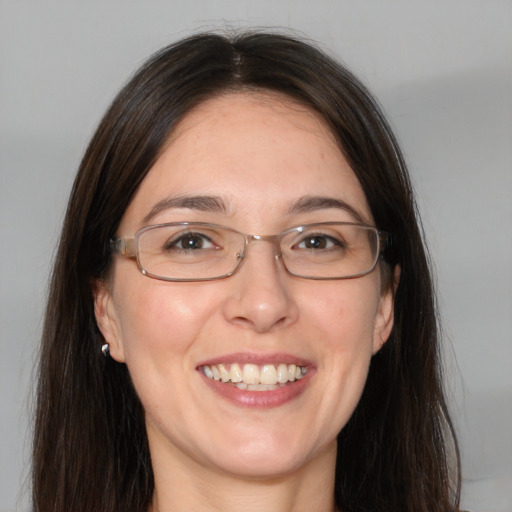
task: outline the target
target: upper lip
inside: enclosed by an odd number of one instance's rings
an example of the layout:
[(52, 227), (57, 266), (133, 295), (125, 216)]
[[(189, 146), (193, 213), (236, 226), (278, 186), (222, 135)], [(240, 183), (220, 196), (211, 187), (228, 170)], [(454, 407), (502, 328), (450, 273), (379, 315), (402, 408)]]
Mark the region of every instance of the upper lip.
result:
[(197, 365), (199, 367), (207, 365), (226, 364), (232, 364), (236, 363), (243, 364), (254, 364), (258, 365), (271, 364), (277, 365), (282, 363), (289, 364), (295, 364), (299, 366), (311, 366), (311, 361), (305, 359), (289, 353), (270, 353), (266, 354), (260, 353), (241, 352), (237, 353), (232, 353), (214, 357), (203, 361)]

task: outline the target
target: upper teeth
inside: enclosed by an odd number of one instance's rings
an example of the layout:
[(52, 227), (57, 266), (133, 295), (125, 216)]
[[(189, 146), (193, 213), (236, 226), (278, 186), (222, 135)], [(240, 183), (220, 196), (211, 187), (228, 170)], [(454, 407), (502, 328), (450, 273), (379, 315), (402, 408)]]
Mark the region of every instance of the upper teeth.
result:
[(222, 382), (243, 383), (247, 385), (256, 385), (260, 384), (269, 385), (283, 384), (303, 378), (307, 371), (306, 367), (293, 364), (286, 364), (282, 363), (277, 366), (270, 364), (260, 365), (250, 364), (240, 365), (236, 363), (229, 365), (224, 364), (208, 365), (203, 366), (203, 373), (209, 378)]

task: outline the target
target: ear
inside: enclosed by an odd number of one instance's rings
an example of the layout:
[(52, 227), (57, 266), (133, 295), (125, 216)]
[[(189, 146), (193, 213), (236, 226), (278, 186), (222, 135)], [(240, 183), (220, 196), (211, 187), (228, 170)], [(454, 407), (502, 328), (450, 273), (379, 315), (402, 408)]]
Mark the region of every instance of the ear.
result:
[(125, 362), (124, 352), (120, 327), (115, 309), (113, 298), (108, 284), (101, 280), (95, 280), (92, 286), (94, 299), (94, 311), (97, 324), (105, 340), (109, 345), (110, 356), (118, 362)]
[(375, 321), (374, 330), (373, 354), (375, 354), (381, 349), (388, 339), (392, 331), (394, 320), (394, 299), (400, 278), (401, 268), (397, 265), (394, 270), (392, 281), (382, 290)]

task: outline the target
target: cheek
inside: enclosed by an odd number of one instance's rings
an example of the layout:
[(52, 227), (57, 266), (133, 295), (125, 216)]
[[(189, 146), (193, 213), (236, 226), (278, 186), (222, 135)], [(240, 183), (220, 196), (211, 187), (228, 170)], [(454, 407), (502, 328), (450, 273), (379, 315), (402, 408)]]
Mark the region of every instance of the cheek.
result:
[(313, 350), (318, 364), (316, 376), (317, 388), (322, 391), (315, 399), (315, 413), (310, 422), (310, 430), (317, 433), (318, 442), (332, 441), (347, 423), (352, 415), (359, 401), (366, 382), (373, 346), (373, 335), (380, 294), (379, 282), (367, 275), (368, 279), (320, 283), (304, 300), (301, 310), (307, 317), (303, 317), (305, 327), (303, 333)]
[(165, 359), (165, 354), (170, 356), (186, 352), (197, 337), (202, 327), (208, 323), (213, 307), (213, 299), (204, 293), (199, 293), (187, 282), (188, 286), (154, 280), (141, 275), (140, 278), (120, 280), (116, 290), (121, 337), (128, 365), (137, 358), (148, 358), (153, 357), (156, 361)]
[(318, 348), (324, 352), (321, 362), (322, 366), (319, 373), (325, 376), (325, 387), (330, 390), (328, 398), (340, 404), (342, 414), (346, 415), (356, 405), (365, 383), (370, 362), (373, 352), (375, 325), (380, 297), (378, 285), (374, 284), (371, 279), (354, 280), (330, 283), (322, 293), (317, 293), (309, 299), (310, 313), (311, 336), (317, 338)]
[(377, 279), (366, 276), (366, 278), (342, 281), (325, 282), (312, 293), (307, 294), (301, 309), (309, 318), (309, 323), (321, 333), (321, 339), (335, 352), (347, 352), (360, 349), (371, 348), (380, 295)]

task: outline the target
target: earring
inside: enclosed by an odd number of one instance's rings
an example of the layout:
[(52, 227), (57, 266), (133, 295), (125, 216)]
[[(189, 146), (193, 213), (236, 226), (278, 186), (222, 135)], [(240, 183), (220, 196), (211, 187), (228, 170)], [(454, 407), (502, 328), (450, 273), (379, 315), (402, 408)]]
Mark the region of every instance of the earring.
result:
[(104, 356), (106, 357), (111, 354), (110, 353), (109, 345), (110, 344), (107, 343), (103, 344), (101, 350)]

